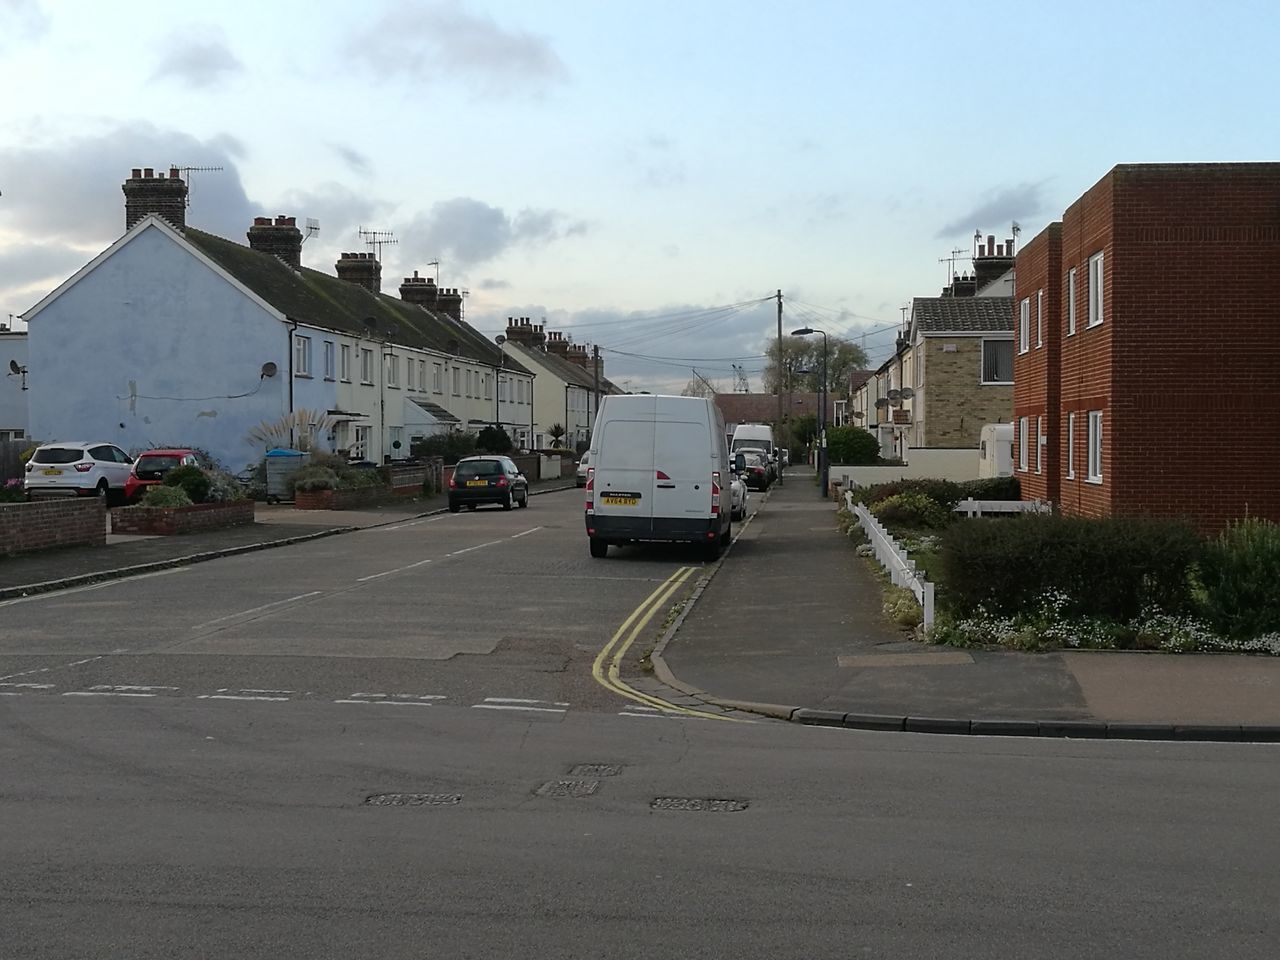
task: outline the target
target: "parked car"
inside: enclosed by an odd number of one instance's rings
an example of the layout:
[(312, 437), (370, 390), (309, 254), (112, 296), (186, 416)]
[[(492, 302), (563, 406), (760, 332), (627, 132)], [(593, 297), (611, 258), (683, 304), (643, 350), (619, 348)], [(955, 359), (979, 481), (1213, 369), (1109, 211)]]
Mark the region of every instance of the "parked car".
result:
[(138, 455), (124, 484), (124, 494), (126, 502), (133, 503), (142, 497), (147, 487), (161, 483), (168, 472), (176, 467), (192, 465), (203, 467), (198, 454), (193, 450), (184, 448), (147, 450)]
[(748, 488), (743, 477), (739, 475), (734, 471), (731, 480), (731, 520), (738, 521), (745, 519), (747, 510), (749, 494)]
[(735, 453), (735, 458), (740, 454), (743, 458), (743, 468), (740, 474), (743, 478), (748, 489), (767, 490), (772, 482), (772, 474), (767, 454), (762, 450), (752, 450), (740, 448)]
[(528, 507), (528, 482), (515, 463), (507, 456), (476, 456), (462, 459), (456, 465), (448, 485), (448, 506), (450, 511), (456, 513), (464, 506), (472, 510), (482, 504), (499, 504), (507, 511), (517, 504), (522, 508)]
[(577, 468), (576, 483), (576, 487), (585, 487), (590, 463), (590, 450), (583, 453)]
[(25, 468), (24, 489), (28, 499), (44, 496), (71, 496), (80, 495), (123, 498), (133, 459), (123, 450), (108, 442), (66, 441), (42, 445), (35, 450)]
[(789, 448), (780, 448), (779, 452), (780, 466), (785, 468), (790, 465), (790, 457)]

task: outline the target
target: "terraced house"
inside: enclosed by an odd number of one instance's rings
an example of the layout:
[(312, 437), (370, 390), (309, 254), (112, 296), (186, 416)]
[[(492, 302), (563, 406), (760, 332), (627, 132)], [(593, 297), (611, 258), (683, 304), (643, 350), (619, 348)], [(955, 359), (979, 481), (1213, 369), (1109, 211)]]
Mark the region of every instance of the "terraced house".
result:
[(248, 438), (254, 426), (303, 416), (319, 426), (321, 446), (379, 462), (408, 456), (413, 439), (452, 429), (499, 423), (511, 432), (532, 420), (533, 375), (462, 319), (462, 296), (416, 275), (404, 279), (398, 299), (381, 291), (381, 263), (370, 253), (342, 253), (332, 275), (301, 265), (303, 237), (293, 217), (257, 218), (247, 231), (248, 246), (193, 228), (185, 223), (187, 188), (176, 169), (157, 176), (152, 169), (135, 169), (124, 185), (127, 232), (115, 243), (28, 311), (31, 435), (43, 439), (100, 438), (134, 450), (165, 444), (200, 445), (236, 470), (262, 453), (262, 446)]

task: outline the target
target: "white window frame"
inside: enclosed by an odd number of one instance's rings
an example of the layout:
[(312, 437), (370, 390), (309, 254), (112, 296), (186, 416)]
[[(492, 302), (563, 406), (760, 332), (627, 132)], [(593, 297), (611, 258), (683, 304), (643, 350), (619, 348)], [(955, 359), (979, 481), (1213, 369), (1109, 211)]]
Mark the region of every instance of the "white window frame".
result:
[(393, 353), (389, 353), (384, 356), (384, 373), (386, 386), (390, 388), (398, 389), (400, 385), (399, 380), (399, 358)]
[(428, 390), (427, 379), (427, 363), (425, 359), (418, 359), (418, 382), (420, 391), (425, 392)]
[(1076, 419), (1076, 415), (1075, 411), (1069, 411), (1067, 417), (1067, 479), (1073, 480), (1076, 478), (1075, 471), (1075, 461), (1074, 450)]
[[(1009, 385), (1014, 382), (1012, 378), (1005, 380), (989, 380), (985, 379), (987, 365), (985, 361), (988, 343), (1012, 343), (1006, 338), (985, 338), (981, 340), (979, 357), (980, 361), (979, 381), (980, 385)], [(1010, 371), (1012, 375), (1012, 363), (1013, 357), (1011, 351)]]
[(507, 402), (508, 386), (508, 380), (499, 377), (498, 382), (499, 403), (503, 403)]
[(340, 379), (344, 382), (351, 382), (352, 360), (352, 347), (348, 344), (342, 344), (340, 351), (340, 368), (339, 366)]
[(1037, 293), (1036, 318), (1036, 349), (1043, 348), (1043, 334), (1044, 330), (1043, 315), (1044, 292), (1041, 288)]
[(406, 374), (405, 386), (406, 390), (412, 391), (417, 389), (415, 374), (415, 360), (410, 357), (405, 357), (405, 376)]
[(1077, 268), (1071, 267), (1067, 275), (1067, 299), (1068, 303), (1067, 318), (1067, 336), (1075, 336), (1077, 323), (1076, 292), (1076, 286)]
[(298, 377), (311, 377), (311, 338), (307, 336), (295, 335), (294, 342), (295, 351), (294, 358), (294, 375)]
[(444, 390), (444, 384), (443, 367), (441, 363), (433, 363), (433, 392), (437, 394), (443, 394)]
[(456, 397), (461, 396), (461, 369), (455, 366), (453, 369), (452, 395)]
[(487, 373), (483, 374), (484, 386), (484, 399), (489, 400), (493, 399), (493, 390), (491, 378), (491, 374)]
[(326, 341), (324, 343), (324, 379), (328, 381), (334, 380), (335, 376), (335, 345), (333, 341)]
[(1030, 298), (1026, 297), (1020, 303), (1018, 355), (1028, 354), (1030, 347)]
[(1037, 427), (1036, 434), (1037, 441), (1036, 458), (1036, 466), (1035, 471), (1038, 475), (1043, 473), (1044, 449), (1046, 445), (1046, 438), (1043, 431), (1044, 427), (1044, 416), (1037, 416), (1036, 423)]
[(352, 447), (351, 453), (356, 456), (362, 459), (367, 459), (371, 453), (369, 449), (371, 438), (371, 426), (367, 425), (358, 425), (354, 427), (354, 441)]
[(1088, 451), (1087, 482), (1099, 484), (1103, 481), (1102, 463), (1103, 419), (1103, 411), (1089, 411), (1087, 441)]
[(361, 364), (361, 383), (371, 385), (374, 383), (373, 377), (374, 365), (373, 350), (369, 348), (361, 348), (360, 352)]
[(1025, 416), (1019, 418), (1018, 429), (1018, 443), (1019, 447), (1018, 456), (1019, 472), (1026, 473), (1028, 469), (1028, 444), (1029, 418)]
[(1087, 325), (1090, 328), (1103, 324), (1105, 317), (1104, 288), (1105, 276), (1105, 267), (1103, 251), (1099, 251), (1091, 256), (1088, 261), (1088, 281), (1089, 305)]

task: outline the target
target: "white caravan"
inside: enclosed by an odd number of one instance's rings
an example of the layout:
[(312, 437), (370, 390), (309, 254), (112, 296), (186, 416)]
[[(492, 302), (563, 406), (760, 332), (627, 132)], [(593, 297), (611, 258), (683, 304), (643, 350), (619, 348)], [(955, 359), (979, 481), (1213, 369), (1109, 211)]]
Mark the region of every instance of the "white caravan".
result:
[(1012, 423), (995, 423), (982, 426), (980, 434), (980, 457), (978, 474), (980, 478), (1013, 476), (1013, 443), (1014, 439)]
[(699, 544), (708, 560), (716, 558), (729, 541), (731, 529), (730, 479), (731, 470), (723, 417), (712, 399), (653, 395), (616, 395), (604, 397), (594, 426), (586, 487), (585, 519), (592, 557), (605, 557), (609, 546), (642, 541), (673, 541)]

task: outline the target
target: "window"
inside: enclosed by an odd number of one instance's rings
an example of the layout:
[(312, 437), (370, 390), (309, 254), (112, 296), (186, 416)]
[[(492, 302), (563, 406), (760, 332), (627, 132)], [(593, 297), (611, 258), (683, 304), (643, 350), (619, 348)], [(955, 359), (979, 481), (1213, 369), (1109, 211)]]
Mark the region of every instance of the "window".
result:
[(335, 344), (331, 341), (324, 341), (324, 379), (332, 381), (335, 376)]
[(1046, 443), (1046, 439), (1043, 432), (1043, 417), (1038, 415), (1036, 433), (1037, 439), (1036, 462), (1036, 473), (1040, 475), (1043, 471), (1043, 464), (1044, 448)]
[(391, 388), (399, 388), (399, 358), (392, 354), (385, 356), (385, 381), (387, 386)]
[(452, 392), (454, 396), (461, 396), (461, 375), (462, 371), (457, 367), (453, 367), (453, 375)]
[(433, 363), (433, 389), (436, 394), (443, 393), (443, 371), (441, 363)]
[(410, 390), (417, 390), (417, 382), (415, 374), (415, 361), (411, 358), (406, 358), (405, 363), (405, 370), (406, 388)]
[(1024, 298), (1020, 304), (1019, 334), (1018, 337), (1018, 350), (1019, 354), (1023, 354), (1027, 353), (1029, 349), (1030, 333), (1030, 302), (1029, 298)]
[(420, 390), (425, 391), (428, 389), (427, 385), (426, 360), (418, 360), (418, 382)]
[(1019, 418), (1018, 427), (1019, 454), (1018, 458), (1020, 472), (1026, 472), (1028, 468), (1028, 417)]
[(1091, 327), (1101, 324), (1104, 319), (1103, 286), (1104, 278), (1104, 270), (1103, 253), (1100, 251), (1089, 258), (1088, 265), (1088, 316), (1087, 325)]
[(484, 376), (484, 397), (487, 401), (493, 398), (493, 391), (492, 387), (491, 374), (487, 373)]
[(499, 378), (498, 384), (499, 400), (500, 403), (507, 401), (507, 391), (508, 381)]
[(361, 356), (361, 379), (362, 383), (373, 384), (374, 364), (373, 349), (362, 348), (360, 352)]
[(985, 384), (1005, 384), (1013, 382), (1013, 342), (1009, 340), (982, 340), (982, 361), (981, 382)]
[(1067, 336), (1075, 335), (1076, 330), (1076, 268), (1072, 267), (1067, 273), (1067, 301), (1068, 305), (1067, 316)]
[(295, 345), (294, 372), (296, 376), (305, 377), (311, 376), (311, 337), (295, 336), (294, 345)]
[(1102, 411), (1088, 411), (1088, 425), (1087, 444), (1088, 452), (1087, 479), (1091, 482), (1099, 483), (1103, 480), (1102, 471), (1102, 427), (1103, 415)]
[[(357, 426), (354, 428), (355, 440), (351, 452), (354, 457), (363, 459), (370, 455), (370, 443), (371, 427), (367, 425), (363, 426)], [(362, 351), (364, 352), (371, 353), (371, 351)]]
[(346, 382), (350, 382), (351, 378), (352, 362), (352, 347), (347, 344), (342, 344), (340, 352), (340, 378)]
[(1075, 444), (1075, 427), (1076, 413), (1073, 411), (1068, 413), (1067, 426), (1067, 479), (1075, 479), (1075, 460), (1074, 456)]
[(1042, 289), (1037, 292), (1036, 317), (1036, 344), (1037, 348), (1043, 347), (1043, 310), (1044, 292)]

